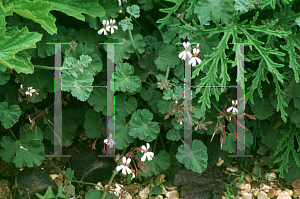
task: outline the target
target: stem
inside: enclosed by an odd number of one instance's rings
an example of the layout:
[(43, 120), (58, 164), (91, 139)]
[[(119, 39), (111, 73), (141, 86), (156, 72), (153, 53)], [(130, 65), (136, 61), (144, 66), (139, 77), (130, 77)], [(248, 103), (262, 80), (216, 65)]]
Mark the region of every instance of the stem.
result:
[(68, 179), (66, 175), (64, 175), (66, 174), (62, 172), (48, 157), (45, 157), (52, 166), (60, 173), (64, 176), (64, 178)]
[(217, 109), (217, 111), (221, 112), (220, 113), (224, 111), (220, 111), (216, 105), (215, 106), (214, 102), (212, 102), (213, 106)]
[[(130, 38), (133, 45), (135, 49), (135, 52), (138, 58), (139, 59), (140, 59), (140, 55), (138, 53), (137, 48), (134, 42), (131, 31), (132, 30), (128, 29)], [(131, 20), (131, 15), (130, 18)]]
[(153, 154), (155, 151), (157, 142), (157, 138), (155, 141), (154, 149), (153, 147)]
[[(34, 65), (35, 68), (43, 69), (48, 70), (55, 70), (55, 68), (53, 67), (44, 66), (38, 65)], [(72, 68), (63, 68), (61, 69), (68, 70), (75, 70)]]
[(166, 80), (167, 82), (168, 78), (170, 67), (168, 65), (166, 75)]
[(165, 148), (163, 140), (161, 134), (159, 134), (160, 139), (164, 149), (166, 152), (166, 148)]
[(150, 15), (146, 15), (148, 16), (144, 16), (149, 20), (150, 20), (151, 23), (154, 24), (156, 28), (157, 28), (161, 35), (163, 35), (163, 31), (162, 33), (161, 31), (158, 27), (156, 23)]
[[(109, 188), (115, 176), (118, 172), (115, 170), (114, 169), (113, 174), (111, 177), (109, 182), (107, 186)], [(123, 158), (120, 158), (117, 163), (117, 166), (121, 164), (120, 163), (122, 159)], [(127, 147), (122, 151), (122, 155), (124, 155), (127, 149)], [(102, 199), (104, 199), (106, 195), (106, 191), (105, 190), (103, 197), (102, 195)]]
[(69, 183), (69, 186), (72, 192), (73, 198), (74, 199), (76, 198), (75, 195), (71, 182), (72, 181), (67, 182)]
[(134, 22), (138, 24), (147, 34), (148, 32), (148, 35), (151, 35), (151, 33), (150, 33), (137, 21), (134, 17), (132, 18)]
[[(183, 23), (190, 28), (195, 30), (196, 28), (190, 25), (183, 19), (179, 17), (176, 17), (179, 15), (177, 13), (173, 12), (173, 15), (176, 16), (174, 17), (178, 19)], [(168, 6), (163, 3), (159, 2), (159, 4), (160, 4), (166, 8), (169, 8), (169, 6)]]
[(11, 129), (12, 128), (9, 129), (11, 133), (15, 140), (17, 140), (16, 136), (14, 134)]

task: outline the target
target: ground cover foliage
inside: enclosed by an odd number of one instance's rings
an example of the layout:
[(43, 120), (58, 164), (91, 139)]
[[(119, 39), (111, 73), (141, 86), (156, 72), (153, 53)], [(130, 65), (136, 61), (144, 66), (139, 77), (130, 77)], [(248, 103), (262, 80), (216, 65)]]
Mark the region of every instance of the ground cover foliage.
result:
[[(208, 162), (214, 164), (220, 156), (228, 165), (233, 159), (227, 156), (236, 152), (236, 121), (237, 113), (242, 110), (243, 106), (236, 107), (236, 89), (227, 87), (203, 87), (192, 88), (192, 107), (185, 107), (184, 102), (184, 59), (188, 59), (192, 67), (192, 85), (235, 85), (244, 78), (245, 90), (245, 138), (246, 154), (270, 152), (269, 165), (278, 164), (278, 173), (289, 183), (300, 177), (299, 169), (300, 123), (300, 84), (299, 80), (300, 68), (300, 2), (295, 0), (162, 0), (105, 0), (101, 1), (89, 0), (83, 2), (75, 0), (50, 1), (32, 0), (3, 0), (0, 4), (0, 120), (3, 127), (11, 132), (10, 136), (0, 135), (1, 145), (0, 156), (3, 160), (13, 162), (20, 168), (40, 165), (45, 158), (43, 139), (51, 140), (53, 145), (56, 134), (53, 130), (54, 115), (53, 107), (54, 87), (53, 82), (54, 46), (45, 43), (70, 43), (62, 46), (63, 63), (62, 68), (63, 125), (61, 145), (66, 148), (72, 144), (78, 125), (84, 127), (86, 136), (94, 141), (92, 148), (97, 147), (97, 142), (104, 142), (124, 154), (133, 148), (150, 143), (151, 147), (138, 148), (136, 157), (140, 159), (144, 155), (152, 151), (151, 160), (144, 158), (144, 163), (137, 164), (141, 171), (136, 168), (135, 172), (145, 177), (149, 177), (164, 173), (170, 180), (181, 166), (177, 162), (181, 163), (187, 168), (200, 173), (205, 170)], [(107, 102), (106, 88), (94, 87), (92, 85), (106, 85), (106, 66), (107, 46), (99, 43), (124, 43), (115, 46), (114, 99), (109, 99), (115, 102), (115, 119), (107, 122), (115, 122), (115, 138), (106, 138), (105, 130), (106, 126)], [(245, 78), (237, 75), (237, 45), (228, 43), (252, 43), (245, 46)], [(192, 110), (189, 120), (193, 130), (192, 149), (183, 143), (185, 115), (188, 109)], [(186, 149), (193, 157), (180, 157)], [(192, 50), (188, 53), (187, 46), (191, 43)], [(133, 153), (126, 153), (132, 159)]]

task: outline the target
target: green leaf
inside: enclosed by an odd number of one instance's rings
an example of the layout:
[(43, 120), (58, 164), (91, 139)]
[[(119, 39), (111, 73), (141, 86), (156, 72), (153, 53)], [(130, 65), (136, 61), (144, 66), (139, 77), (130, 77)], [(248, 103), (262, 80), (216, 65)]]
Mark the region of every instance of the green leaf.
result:
[(131, 6), (126, 8), (126, 11), (131, 15), (136, 18), (138, 18), (140, 15), (140, 9), (138, 5), (131, 5)]
[(129, 135), (129, 125), (125, 120), (125, 116), (121, 113), (119, 113), (115, 115), (115, 126), (116, 124), (115, 131), (115, 144), (116, 148), (122, 150), (126, 147), (131, 143), (134, 141), (133, 137)]
[(80, 71), (76, 71), (76, 76), (62, 72), (62, 90), (65, 91), (71, 91), (72, 96), (76, 97), (77, 99), (81, 101), (85, 101), (87, 100), (89, 96), (91, 91), (93, 90), (92, 85), (92, 84), (94, 80), (93, 76), (88, 71), (84, 70), (82, 74)]
[[(74, 137), (75, 139), (75, 134), (74, 134), (77, 128), (77, 125), (74, 119), (73, 114), (74, 110), (72, 109), (66, 109), (68, 110), (63, 110), (62, 115), (62, 146), (66, 147), (70, 146), (73, 142)], [(44, 137), (49, 140), (51, 140), (51, 144), (54, 145), (54, 135), (52, 126), (51, 128), (47, 125), (44, 131)], [(51, 116), (51, 121), (53, 125), (54, 118), (53, 115), (47, 117), (50, 119)]]
[[(16, 70), (16, 72), (21, 73), (21, 72), (26, 74), (33, 73), (33, 66), (30, 60), (31, 57), (25, 52), (22, 50), (33, 48), (37, 46), (34, 44), (41, 40), (42, 34), (37, 33), (33, 32), (28, 32), (28, 28), (26, 27), (21, 30), (16, 31), (15, 35), (11, 35), (7, 36), (3, 34), (5, 29), (2, 29), (0, 37), (2, 38), (0, 42), (0, 71), (5, 72), (7, 68)], [(6, 23), (3, 23), (4, 27)]]
[[(145, 164), (149, 169), (145, 171), (140, 170), (141, 175), (145, 177), (151, 177), (151, 176), (160, 174), (163, 171), (169, 168), (170, 164), (171, 166), (170, 156), (165, 150), (161, 150), (158, 154), (154, 155), (151, 161), (150, 162), (147, 158), (145, 161)], [(140, 160), (143, 155), (142, 153), (141, 153), (136, 154), (136, 155)], [(140, 165), (138, 163), (138, 165), (140, 169)]]
[(154, 90), (152, 86), (149, 86), (147, 90), (146, 89), (145, 87), (142, 87), (142, 89), (140, 93), (142, 99), (147, 100), (145, 101), (149, 101), (151, 100), (153, 96)]
[(256, 93), (254, 96), (254, 100), (260, 103), (256, 103), (252, 105), (250, 105), (252, 110), (256, 117), (257, 118), (261, 120), (265, 119), (273, 114), (274, 110), (269, 99), (270, 98), (261, 99)]
[(121, 63), (117, 65), (116, 64), (115, 71), (116, 69), (115, 76), (115, 90), (118, 91), (127, 92), (125, 91), (133, 92), (138, 88), (141, 86), (141, 82), (139, 78), (136, 76), (130, 76), (134, 73), (134, 69), (130, 64), (126, 63)]
[(55, 23), (55, 18), (50, 12), (52, 6), (50, 2), (44, 2), (40, 1), (36, 2), (29, 1), (31, 2), (19, 0), (15, 0), (13, 6), (7, 7), (6, 7), (5, 11), (13, 12), (25, 18), (27, 18), (35, 22), (40, 24), (42, 28), (44, 28), (48, 33), (52, 35), (57, 32), (57, 29)]
[(94, 88), (89, 97), (88, 102), (91, 106), (94, 106), (94, 110), (97, 112), (101, 112), (100, 111), (105, 115), (106, 115), (107, 95), (106, 88)]
[(45, 154), (44, 153), (44, 145), (41, 143), (43, 139), (43, 133), (39, 127), (38, 126), (34, 133), (34, 131), (33, 130), (29, 130), (24, 134), (21, 126), (20, 131), (20, 136), (19, 140), (13, 140), (11, 137), (5, 136), (2, 138), (1, 145), (4, 149), (0, 150), (0, 157), (4, 160), (8, 162), (12, 162), (15, 163), (16, 167), (23, 168), (26, 166), (30, 167), (37, 166), (41, 165), (44, 159)]
[(119, 114), (120, 113), (124, 114), (124, 116), (126, 116), (133, 113), (137, 108), (137, 104), (138, 106), (136, 99), (133, 97), (129, 96), (127, 100), (127, 96), (122, 93), (122, 94), (117, 95), (115, 99), (116, 103), (116, 112), (117, 110)]
[(169, 130), (166, 136), (167, 139), (170, 140), (175, 141), (179, 141), (181, 139), (181, 135), (179, 130), (174, 129), (170, 129), (172, 130)]
[[(89, 190), (85, 197), (87, 199), (95, 199), (102, 198), (104, 191), (100, 191), (95, 189), (90, 189), (92, 190)], [(112, 194), (113, 193), (110, 193), (108, 192), (105, 197), (106, 199), (106, 197), (110, 199), (117, 199), (117, 196)]]
[(163, 93), (163, 99), (166, 100), (171, 100), (174, 94), (173, 95), (173, 90), (171, 89), (167, 89), (169, 90), (164, 90)]
[(1, 102), (0, 105), (0, 120), (2, 125), (5, 129), (9, 129), (10, 128), (17, 122), (18, 122), (19, 118), (21, 114), (21, 111), (19, 106), (17, 105), (13, 105), (9, 107), (7, 102)]
[(4, 85), (9, 81), (10, 77), (10, 73), (7, 72), (9, 71), (4, 72), (0, 71), (0, 85)]
[[(115, 64), (117, 64), (122, 63), (124, 59), (129, 59), (131, 53), (134, 53), (135, 49), (133, 45), (129, 35), (123, 31), (119, 30), (118, 30), (113, 34), (107, 36), (111, 39), (106, 40), (105, 43), (122, 43), (124, 44), (116, 45), (115, 46), (114, 50), (115, 60)], [(143, 38), (140, 34), (136, 34), (132, 37), (139, 53), (143, 53), (146, 43), (143, 39)], [(104, 49), (107, 50), (107, 46), (105, 45), (104, 44)]]
[(178, 152), (176, 155), (176, 157), (180, 163), (184, 164), (187, 169), (191, 169), (195, 172), (201, 173), (206, 170), (208, 157), (207, 152), (207, 148), (203, 143), (201, 140), (196, 140), (195, 138), (192, 143), (192, 151), (188, 144), (183, 144), (178, 147)]
[(194, 12), (197, 16), (198, 18), (201, 17), (210, 17), (210, 13), (215, 18), (218, 23), (221, 19), (221, 21), (223, 24), (227, 24), (231, 22), (232, 20), (232, 11), (230, 5), (226, 3), (221, 0), (210, 0), (212, 1), (202, 2), (200, 4), (199, 0), (198, 2), (195, 6)]
[(158, 69), (162, 71), (166, 71), (168, 66), (171, 68), (176, 68), (174, 67), (180, 63), (180, 60), (175, 52), (176, 48), (174, 45), (169, 45), (165, 44), (159, 49), (158, 53), (158, 57), (155, 61), (155, 65), (156, 64)]
[(164, 32), (162, 36), (163, 38), (164, 43), (170, 44), (170, 43), (172, 40), (176, 35), (177, 34), (173, 31), (171, 30), (167, 30), (169, 31)]
[(101, 128), (104, 127), (105, 127), (105, 121), (102, 121), (102, 117), (101, 113), (98, 113), (93, 110), (94, 109), (89, 109), (85, 114), (85, 119), (84, 126), (86, 134), (89, 138), (96, 138), (99, 134), (101, 132)]
[(105, 11), (102, 6), (97, 3), (97, 0), (85, 0), (83, 4), (81, 0), (49, 0), (51, 1), (47, 1), (52, 4), (52, 10), (56, 10), (62, 12), (79, 20), (84, 21), (85, 21), (85, 16), (81, 13), (89, 15), (93, 17), (101, 17), (105, 16)]
[(126, 17), (126, 18), (122, 20), (117, 24), (120, 26), (121, 26), (123, 31), (132, 30), (133, 30), (133, 24), (131, 22), (132, 20), (131, 19)]
[(129, 122), (130, 127), (130, 131), (129, 134), (134, 138), (138, 138), (141, 140), (145, 140), (146, 142), (150, 142), (157, 138), (158, 132), (159, 134), (160, 129), (157, 123), (158, 122), (151, 122), (153, 118), (153, 115), (149, 110), (145, 109), (139, 109), (133, 113), (131, 118)]
[(67, 177), (67, 178), (70, 182), (73, 178), (74, 174), (74, 170), (73, 170), (69, 168), (67, 168), (65, 173)]

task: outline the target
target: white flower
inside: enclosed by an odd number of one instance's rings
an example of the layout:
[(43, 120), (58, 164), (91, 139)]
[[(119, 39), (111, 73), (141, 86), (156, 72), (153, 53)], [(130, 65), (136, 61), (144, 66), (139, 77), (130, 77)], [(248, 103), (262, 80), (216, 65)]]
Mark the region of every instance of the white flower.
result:
[(230, 112), (231, 112), (232, 109), (232, 113), (235, 115), (238, 114), (238, 110), (235, 106), (239, 103), (237, 102), (239, 101), (235, 100), (236, 101), (232, 100), (232, 106), (230, 107), (225, 111)]
[(20, 88), (23, 89), (23, 84), (22, 85), (21, 83)]
[(109, 25), (109, 21), (107, 20), (103, 20), (103, 28), (98, 31), (99, 36), (100, 35), (104, 32), (104, 35), (107, 35), (107, 30), (108, 32), (110, 28)]
[(126, 157), (123, 157), (122, 162), (123, 160), (123, 165), (117, 166), (116, 169), (118, 171), (122, 169), (122, 172), (125, 176), (128, 172), (128, 174), (132, 173), (131, 169), (129, 169), (128, 165), (130, 164), (131, 160), (129, 157), (126, 161)]
[(112, 148), (114, 146), (115, 142), (112, 138), (112, 134), (110, 134), (108, 138), (104, 140), (104, 144), (105, 143), (110, 147), (108, 148)]
[(191, 52), (189, 52), (188, 48), (190, 44), (189, 42), (185, 43), (187, 42), (183, 42), (183, 45), (185, 48), (186, 49), (179, 54), (179, 58), (182, 58), (180, 59), (185, 60), (187, 55), (188, 55), (190, 59), (192, 56)]
[(114, 193), (116, 196), (120, 196), (119, 195), (121, 188), (122, 186), (123, 188), (123, 185), (116, 183), (115, 184), (116, 188)]
[(110, 27), (107, 27), (111, 29), (110, 30), (112, 35), (114, 33), (114, 29), (118, 30), (118, 27), (116, 26), (114, 26), (115, 20), (111, 19), (110, 20)]
[(120, 7), (121, 5), (121, 0), (118, 0), (119, 4)]
[(148, 143), (146, 143), (147, 147), (147, 149), (143, 144), (141, 148), (143, 149), (142, 150), (141, 152), (144, 153), (144, 154), (141, 159), (142, 163), (143, 162), (146, 160), (146, 156), (148, 160), (151, 161), (153, 156), (154, 156), (154, 153), (152, 152), (148, 152), (146, 151), (150, 148), (150, 144)]
[(198, 48), (194, 48), (193, 51), (193, 55), (189, 61), (188, 62), (189, 65), (193, 64), (192, 65), (192, 66), (196, 66), (196, 61), (197, 61), (199, 65), (201, 62), (201, 61), (198, 56), (197, 56), (200, 51), (200, 49)]
[[(34, 87), (29, 87), (27, 92), (26, 90), (26, 95), (28, 95), (32, 96), (33, 95), (31, 94), (36, 92), (36, 89), (31, 89)], [(38, 93), (37, 92), (37, 94), (38, 94)]]
[(133, 172), (132, 174), (131, 181), (134, 177), (135, 179), (135, 174)]

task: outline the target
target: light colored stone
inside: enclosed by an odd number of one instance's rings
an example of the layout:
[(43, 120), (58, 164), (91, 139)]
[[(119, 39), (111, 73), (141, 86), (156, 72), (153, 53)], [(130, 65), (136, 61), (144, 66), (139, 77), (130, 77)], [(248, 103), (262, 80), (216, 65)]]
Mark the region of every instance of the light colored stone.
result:
[(277, 199), (291, 199), (291, 198), (288, 192), (286, 191), (284, 191), (279, 194), (278, 195)]
[(166, 197), (168, 198), (175, 199), (179, 199), (179, 194), (177, 190), (173, 190), (173, 191), (166, 193)]
[(140, 191), (139, 194), (140, 198), (143, 199), (147, 199), (148, 196), (150, 191), (149, 188), (146, 187), (146, 188)]

